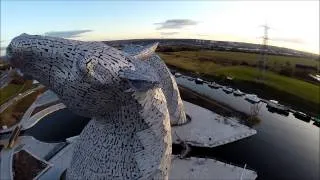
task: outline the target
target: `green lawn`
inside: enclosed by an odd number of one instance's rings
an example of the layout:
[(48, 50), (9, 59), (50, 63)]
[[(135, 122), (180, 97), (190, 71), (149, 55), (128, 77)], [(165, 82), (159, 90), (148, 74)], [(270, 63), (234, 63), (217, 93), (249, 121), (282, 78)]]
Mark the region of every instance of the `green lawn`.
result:
[(5, 87), (1, 89), (0, 90), (0, 105), (2, 104), (19, 93), (21, 93), (31, 88), (32, 86), (32, 80), (28, 80), (23, 84), (9, 84)]
[[(316, 85), (303, 81), (297, 79), (291, 78), (284, 76), (268, 71), (267, 70), (264, 74), (264, 79), (263, 83), (269, 86), (288, 93), (302, 98), (308, 101), (310, 101), (319, 104), (320, 94), (320, 88)], [(220, 68), (214, 71), (215, 74), (220, 75), (232, 76), (236, 79), (248, 81), (256, 81), (256, 78), (260, 75), (259, 71), (255, 68), (239, 66), (233, 66), (235, 67), (230, 67)]]
[(200, 60), (187, 57), (175, 56), (163, 54), (160, 54), (160, 57), (168, 64), (177, 67), (187, 70), (191, 71), (196, 72), (202, 73), (209, 74), (213, 71), (212, 70), (220, 67), (221, 66), (217, 64), (212, 61), (206, 61), (204, 62)]
[(6, 101), (11, 97), (17, 94), (22, 90), (23, 86), (24, 85), (10, 84), (5, 87), (1, 89), (0, 90), (0, 105), (4, 103)]
[[(164, 57), (169, 56), (177, 58), (184, 58), (196, 60), (206, 60), (215, 62), (216, 64), (225, 63), (236, 63), (241, 64), (239, 63), (245, 62), (249, 64), (250, 65), (256, 65), (259, 58), (259, 54), (250, 53), (234, 52), (217, 51), (209, 50), (205, 50), (201, 51), (182, 51), (174, 52), (160, 53), (159, 52), (160, 56)], [(301, 64), (316, 67), (319, 63), (319, 61), (312, 59), (296, 57), (279, 56), (273, 55), (269, 55), (268, 57), (268, 61), (267, 65), (271, 67), (272, 69), (277, 70), (282, 66), (285, 66), (288, 61), (293, 68), (296, 64)]]
[(23, 98), (20, 101), (16, 102), (1, 113), (0, 114), (0, 126), (7, 125), (5, 126), (10, 127), (14, 125), (20, 121), (22, 117), (25, 112), (36, 99), (38, 96), (38, 95), (43, 91), (39, 90), (35, 92), (34, 92)]

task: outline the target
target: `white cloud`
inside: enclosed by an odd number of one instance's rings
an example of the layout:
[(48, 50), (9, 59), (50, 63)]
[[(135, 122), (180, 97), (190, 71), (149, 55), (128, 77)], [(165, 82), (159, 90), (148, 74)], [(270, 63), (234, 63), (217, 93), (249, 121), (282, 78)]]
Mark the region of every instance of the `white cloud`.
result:
[(54, 31), (43, 33), (47, 36), (57, 37), (66, 38), (75, 38), (80, 36), (78, 35), (88, 32), (92, 32), (92, 30), (73, 30), (69, 31)]
[(181, 29), (187, 26), (193, 26), (198, 24), (198, 22), (193, 20), (187, 19), (171, 19), (169, 20), (164, 21), (166, 22), (155, 23), (153, 24), (160, 26), (156, 28), (158, 29), (156, 30), (167, 29)]

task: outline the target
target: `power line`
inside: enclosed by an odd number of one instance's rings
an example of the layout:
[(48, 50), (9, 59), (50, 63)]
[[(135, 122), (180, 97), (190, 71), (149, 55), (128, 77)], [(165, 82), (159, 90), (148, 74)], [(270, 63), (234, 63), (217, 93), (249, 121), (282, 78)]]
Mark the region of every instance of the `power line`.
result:
[(267, 24), (260, 26), (264, 28), (264, 36), (261, 38), (263, 39), (262, 42), (260, 49), (260, 55), (258, 61), (258, 69), (260, 73), (260, 78), (258, 78), (264, 80), (264, 74), (266, 67), (266, 66), (268, 59), (268, 39), (269, 41), (268, 31), (270, 28)]

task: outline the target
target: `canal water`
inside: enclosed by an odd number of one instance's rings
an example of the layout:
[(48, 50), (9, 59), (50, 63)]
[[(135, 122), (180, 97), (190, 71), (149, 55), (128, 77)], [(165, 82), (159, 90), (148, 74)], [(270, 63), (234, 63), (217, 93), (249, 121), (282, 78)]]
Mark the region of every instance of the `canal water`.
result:
[[(246, 165), (250, 168), (254, 170), (258, 173), (258, 179), (320, 179), (319, 146), (319, 128), (311, 123), (304, 122), (294, 117), (292, 113), (286, 116), (275, 113), (269, 112), (265, 103), (260, 102), (259, 118), (262, 120), (252, 128), (257, 129), (257, 134), (246, 139), (214, 148), (193, 148), (191, 155), (202, 157), (209, 157), (242, 166)], [(197, 84), (193, 81), (183, 76), (176, 79), (179, 85), (181, 85), (231, 107), (236, 110), (249, 114), (252, 104), (245, 100), (243, 95), (237, 97), (232, 94), (225, 93), (222, 88), (216, 89), (211, 88), (206, 84)]]
[(60, 142), (65, 140), (66, 138), (74, 136), (79, 135), (84, 127), (89, 122), (90, 118), (86, 118), (81, 116), (77, 116), (67, 109), (62, 109), (60, 110), (52, 113), (48, 115), (38, 122), (36, 125), (29, 129), (24, 132), (24, 135), (29, 135), (41, 141), (48, 142)]
[[(257, 134), (245, 139), (218, 147), (212, 148), (193, 148), (190, 155), (201, 157), (208, 157), (243, 167), (246, 164), (248, 168), (255, 170), (258, 174), (258, 179), (320, 179), (319, 170), (320, 165), (319, 160), (319, 128), (311, 124), (295, 118), (291, 113), (287, 116), (269, 112), (266, 107), (266, 103), (261, 103), (261, 108), (259, 114), (260, 122), (252, 128), (257, 129)], [(57, 142), (72, 136), (78, 135), (86, 124), (88, 123), (89, 119), (75, 115), (66, 109), (63, 109), (48, 115), (33, 127), (25, 132), (25, 134), (34, 136), (36, 139), (47, 142)], [(213, 89), (204, 84), (197, 84), (183, 77), (177, 78), (178, 84), (182, 85), (222, 103), (242, 112), (249, 113), (251, 104), (242, 97), (236, 97), (232, 94), (227, 94), (220, 89)]]

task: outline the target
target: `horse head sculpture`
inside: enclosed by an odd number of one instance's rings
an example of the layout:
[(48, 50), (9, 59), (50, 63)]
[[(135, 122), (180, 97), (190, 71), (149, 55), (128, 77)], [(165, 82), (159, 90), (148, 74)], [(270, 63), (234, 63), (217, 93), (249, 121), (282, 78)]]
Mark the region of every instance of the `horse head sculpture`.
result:
[(75, 143), (75, 149), (70, 167), (67, 171), (66, 178), (71, 179), (98, 179), (102, 178), (111, 179), (167, 179), (170, 167), (171, 153), (171, 134), (170, 119), (172, 124), (185, 124), (186, 118), (177, 86), (173, 76), (163, 62), (154, 52), (157, 44), (145, 47), (134, 46), (128, 47), (121, 51), (100, 42), (85, 42), (51, 37), (22, 34), (12, 40), (7, 49), (7, 54), (6, 58), (12, 66), (19, 69), (25, 76), (35, 79), (55, 92), (66, 106), (73, 112), (79, 115), (92, 118), (80, 135), (79, 141)]

